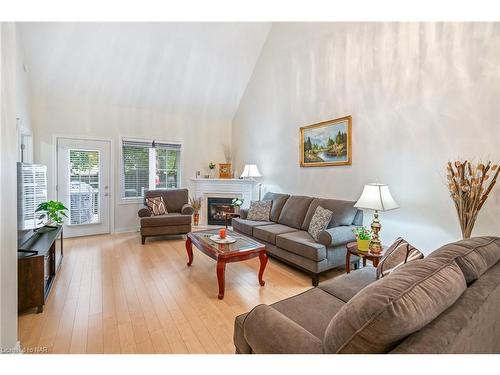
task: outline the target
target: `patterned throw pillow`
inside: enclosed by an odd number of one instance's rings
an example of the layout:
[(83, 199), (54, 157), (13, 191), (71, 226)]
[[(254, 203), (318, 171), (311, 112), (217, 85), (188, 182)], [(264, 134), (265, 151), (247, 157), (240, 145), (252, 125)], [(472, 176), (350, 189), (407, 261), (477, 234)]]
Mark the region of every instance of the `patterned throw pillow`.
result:
[(272, 205), (271, 199), (266, 201), (253, 201), (251, 202), (247, 217), (247, 220), (258, 221), (270, 221), (270, 213)]
[(308, 229), (308, 233), (318, 242), (319, 233), (326, 229), (331, 220), (333, 213), (331, 210), (325, 209), (319, 205), (315, 211), (314, 215), (312, 216), (310, 224)]
[(148, 207), (151, 211), (153, 215), (154, 216), (163, 215), (167, 213), (166, 206), (162, 196), (158, 197), (146, 198), (146, 203)]
[(403, 238), (399, 237), (387, 250), (385, 255), (378, 265), (376, 270), (377, 278), (378, 279), (388, 275), (395, 269), (400, 266), (410, 261), (418, 259), (422, 259), (424, 256), (418, 249), (414, 247), (405, 240)]

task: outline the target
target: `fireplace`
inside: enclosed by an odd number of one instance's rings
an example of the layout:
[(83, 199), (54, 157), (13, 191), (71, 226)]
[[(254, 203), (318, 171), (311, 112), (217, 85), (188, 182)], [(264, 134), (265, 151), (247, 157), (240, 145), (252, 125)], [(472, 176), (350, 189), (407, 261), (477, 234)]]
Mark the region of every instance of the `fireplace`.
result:
[(225, 212), (235, 212), (235, 207), (231, 203), (233, 198), (207, 197), (207, 221), (208, 225), (225, 225)]

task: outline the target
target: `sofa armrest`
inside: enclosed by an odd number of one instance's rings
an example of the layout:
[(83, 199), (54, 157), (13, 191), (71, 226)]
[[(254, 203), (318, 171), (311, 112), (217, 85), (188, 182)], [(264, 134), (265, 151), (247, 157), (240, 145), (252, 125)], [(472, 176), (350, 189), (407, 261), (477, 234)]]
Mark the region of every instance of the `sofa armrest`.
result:
[(333, 247), (342, 245), (357, 240), (352, 230), (356, 227), (352, 225), (350, 226), (339, 226), (331, 228), (325, 230), (320, 232), (318, 238), (318, 242), (328, 247), (332, 246)]
[(181, 209), (181, 214), (188, 215), (192, 215), (194, 212), (194, 208), (189, 204), (184, 204)]
[(145, 217), (150, 217), (152, 214), (151, 210), (145, 206), (138, 211), (138, 215), (140, 218)]
[(240, 218), (242, 219), (246, 219), (248, 215), (248, 209), (240, 209), (239, 214), (240, 212)]
[(273, 308), (267, 305), (259, 305), (249, 312), (243, 323), (244, 335), (245, 339), (254, 353), (261, 354), (323, 354), (323, 345), (321, 340), (293, 321)]

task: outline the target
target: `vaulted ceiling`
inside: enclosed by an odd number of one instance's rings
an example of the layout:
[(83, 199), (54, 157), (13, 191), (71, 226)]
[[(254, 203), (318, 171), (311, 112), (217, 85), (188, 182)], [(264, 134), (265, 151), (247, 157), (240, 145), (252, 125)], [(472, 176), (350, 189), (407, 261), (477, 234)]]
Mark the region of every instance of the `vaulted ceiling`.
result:
[(20, 40), (25, 56), (33, 98), (74, 99), (102, 105), (124, 106), (179, 114), (190, 114), (213, 115), (230, 121), (236, 111), (270, 28), (270, 23), (19, 23)]

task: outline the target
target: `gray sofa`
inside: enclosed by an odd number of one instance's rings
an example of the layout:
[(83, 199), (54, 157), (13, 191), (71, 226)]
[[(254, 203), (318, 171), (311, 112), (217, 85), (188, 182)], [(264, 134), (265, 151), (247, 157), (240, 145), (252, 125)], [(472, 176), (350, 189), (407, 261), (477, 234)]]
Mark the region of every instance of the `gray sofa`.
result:
[(367, 267), (338, 277), (296, 296), (283, 300), (271, 305), (259, 305), (247, 314), (235, 318), (234, 342), (237, 353), (408, 353), (500, 353), (500, 258), (500, 237), (488, 237), (484, 236), (456, 242), (444, 246), (423, 259), (412, 261), (396, 269), (387, 276), (377, 280), (375, 268)]
[[(268, 255), (279, 259), (312, 275), (312, 282), (314, 286), (318, 285), (320, 273), (345, 265), (346, 243), (356, 240), (352, 230), (356, 226), (362, 225), (363, 219), (363, 212), (353, 207), (355, 202), (330, 199), (326, 199), (267, 192), (263, 200), (273, 200), (270, 216), (270, 221), (253, 221), (247, 220), (247, 210), (240, 210), (241, 217), (232, 220), (233, 230), (252, 237), (266, 245)], [(307, 232), (311, 219), (318, 205), (333, 211), (332, 220), (325, 231), (321, 232), (317, 243)], [(351, 257), (352, 264), (357, 264), (357, 257)]]
[[(188, 234), (191, 230), (192, 215), (194, 211), (193, 207), (189, 204), (188, 189), (158, 189), (156, 190), (147, 190), (144, 194), (144, 207), (139, 210), (138, 214), (140, 222), (141, 241), (144, 245), (147, 237), (180, 234)], [(152, 212), (146, 205), (146, 198), (158, 197), (162, 196), (166, 206), (167, 214), (163, 215), (153, 216)]]

